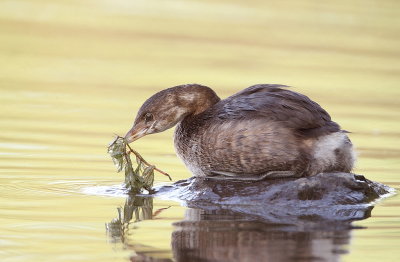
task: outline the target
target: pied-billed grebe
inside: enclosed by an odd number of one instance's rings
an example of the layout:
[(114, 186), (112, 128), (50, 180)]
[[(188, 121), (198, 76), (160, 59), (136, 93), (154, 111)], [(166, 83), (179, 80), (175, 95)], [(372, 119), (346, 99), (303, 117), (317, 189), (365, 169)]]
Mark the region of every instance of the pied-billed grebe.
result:
[(165, 89), (150, 97), (140, 108), (132, 128), (125, 136), (129, 143), (149, 134), (161, 132), (177, 124), (174, 137), (176, 151), (186, 165), (195, 176), (200, 176), (255, 180), (265, 178), (310, 176), (323, 172), (332, 172), (336, 171), (351, 172), (355, 159), (352, 144), (346, 134), (320, 105), (301, 94), (288, 90), (286, 86), (265, 84), (255, 85), (222, 100), (208, 87), (196, 84), (188, 84)]

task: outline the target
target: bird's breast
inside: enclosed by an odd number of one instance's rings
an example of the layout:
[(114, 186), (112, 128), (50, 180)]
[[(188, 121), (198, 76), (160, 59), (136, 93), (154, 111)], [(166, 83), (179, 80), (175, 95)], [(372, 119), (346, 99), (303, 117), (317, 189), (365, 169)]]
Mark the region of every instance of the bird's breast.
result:
[(252, 120), (218, 121), (204, 121), (200, 123), (197, 121), (183, 121), (176, 127), (174, 139), (176, 151), (188, 168), (196, 175), (207, 175), (212, 171), (221, 171), (238, 173), (253, 174), (261, 173), (271, 169), (282, 170), (284, 166), (293, 162), (297, 159), (299, 153), (298, 142), (292, 131), (279, 125), (279, 123), (267, 122), (265, 120), (251, 119)]

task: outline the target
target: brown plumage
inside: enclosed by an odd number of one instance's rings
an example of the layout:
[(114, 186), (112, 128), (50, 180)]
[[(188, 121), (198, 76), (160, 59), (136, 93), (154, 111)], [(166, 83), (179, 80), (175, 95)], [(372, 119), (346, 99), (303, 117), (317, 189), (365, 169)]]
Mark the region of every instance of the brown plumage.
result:
[(322, 172), (335, 171), (349, 172), (352, 168), (355, 159), (351, 143), (346, 134), (319, 105), (302, 94), (288, 90), (286, 86), (278, 85), (254, 85), (221, 101), (211, 88), (195, 84), (178, 86), (161, 91), (147, 100), (140, 109), (132, 129), (127, 133), (126, 138), (131, 142), (147, 134), (160, 132), (178, 124), (175, 133), (175, 145), (177, 153), (195, 176), (214, 176), (239, 179), (260, 179), (266, 177), (294, 177), (312, 175)]

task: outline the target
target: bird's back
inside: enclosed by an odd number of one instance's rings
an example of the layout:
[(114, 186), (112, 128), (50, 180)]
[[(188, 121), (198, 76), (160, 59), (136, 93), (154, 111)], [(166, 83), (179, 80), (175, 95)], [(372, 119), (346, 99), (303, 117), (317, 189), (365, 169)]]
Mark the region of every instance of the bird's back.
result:
[(303, 95), (289, 90), (280, 85), (254, 85), (232, 96), (220, 101), (201, 114), (185, 118), (178, 126), (175, 132), (175, 143), (178, 154), (195, 175), (208, 175), (213, 172), (225, 172), (245, 175), (255, 175), (274, 170), (293, 170), (299, 174), (309, 169), (311, 159), (312, 141), (324, 136), (340, 131), (340, 127), (332, 121), (328, 113), (316, 103)]

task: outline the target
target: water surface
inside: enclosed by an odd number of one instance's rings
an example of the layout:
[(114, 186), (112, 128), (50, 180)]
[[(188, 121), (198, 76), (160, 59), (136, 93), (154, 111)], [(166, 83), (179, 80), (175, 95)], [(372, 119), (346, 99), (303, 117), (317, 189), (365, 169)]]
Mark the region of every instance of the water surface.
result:
[[(400, 88), (400, 69), (399, 1), (338, 1), (327, 3), (306, 0), (302, 1), (149, 1), (81, 1), (15, 0), (0, 2), (0, 256), (2, 261), (122, 261), (142, 261), (150, 257), (166, 261), (173, 259), (190, 262), (188, 255), (199, 255), (193, 249), (200, 247), (221, 261), (253, 261), (256, 257), (279, 261), (303, 260), (308, 261), (397, 261), (400, 256), (400, 197), (396, 195), (377, 204), (370, 218), (352, 224), (359, 229), (341, 230), (290, 231), (252, 219), (228, 214), (210, 214), (201, 210), (187, 209), (177, 202), (158, 199), (128, 198), (117, 193), (124, 176), (117, 174), (106, 152), (106, 146), (115, 133), (123, 134), (129, 129), (138, 108), (146, 98), (161, 89), (179, 84), (195, 82), (211, 86), (223, 98), (255, 83), (277, 83), (289, 85), (320, 103), (343, 128), (352, 132), (351, 137), (360, 154), (355, 172), (398, 189), (400, 185)], [(169, 172), (175, 181), (189, 177), (189, 173), (175, 155), (172, 142), (172, 130), (139, 140), (134, 146), (148, 161)], [(131, 221), (120, 228), (118, 211), (131, 210), (135, 215), (121, 217), (122, 222)], [(169, 183), (163, 176), (157, 176), (157, 184)], [(108, 189), (107, 194), (100, 194), (102, 188)]]

